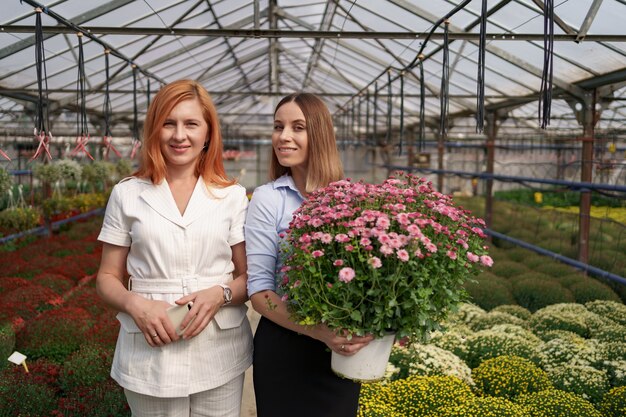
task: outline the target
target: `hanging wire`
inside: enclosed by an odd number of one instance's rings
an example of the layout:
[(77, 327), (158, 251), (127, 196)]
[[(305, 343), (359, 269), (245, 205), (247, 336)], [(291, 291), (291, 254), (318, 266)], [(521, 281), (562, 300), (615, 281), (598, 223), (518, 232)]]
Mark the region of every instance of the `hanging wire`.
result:
[(149, 107), (151, 100), (151, 87), (150, 80), (148, 77), (147, 82), (147, 102), (146, 106)]
[(41, 154), (50, 161), (52, 158), (49, 149), (49, 145), (52, 135), (46, 128), (49, 124), (48, 103), (48, 98), (47, 94), (48, 90), (45, 60), (44, 39), (41, 15), (42, 9), (38, 7), (35, 10), (35, 56), (37, 80), (38, 92), (38, 96), (34, 134), (35, 138), (39, 143), (36, 151), (29, 161), (36, 160)]
[(135, 156), (137, 151), (141, 145), (141, 142), (139, 138), (138, 115), (137, 94), (137, 68), (135, 64), (132, 64), (133, 86), (133, 131), (132, 129), (133, 137), (133, 144), (130, 157), (132, 160)]
[(545, 0), (544, 7), (544, 59), (541, 86), (540, 90), (539, 115), (539, 121), (543, 130), (550, 124), (553, 72), (553, 57), (554, 35), (554, 5), (553, 0)]
[(401, 155), (402, 151), (404, 136), (404, 72), (401, 72), (400, 75), (400, 130), (399, 149), (398, 154)]
[(422, 53), (419, 57), (418, 66), (419, 70), (420, 88), (419, 120), (419, 125), (418, 148), (419, 152), (423, 152), (425, 145), (425, 86), (424, 75), (423, 62), (424, 56)]
[(478, 63), (477, 86), (477, 99), (476, 130), (477, 133), (482, 133), (484, 130), (485, 108), (485, 80), (486, 36), (487, 14), (487, 0), (482, 0), (482, 4), (480, 20), (479, 46), (478, 49)]
[(378, 104), (378, 82), (375, 82), (374, 88), (373, 109), (373, 134), (372, 143), (371, 143), (374, 147), (377, 143), (377, 126)]
[(110, 50), (106, 49), (104, 50), (105, 57), (105, 89), (103, 109), (104, 129), (103, 143), (105, 146), (104, 157), (107, 161), (111, 150), (116, 154), (118, 158), (121, 158), (121, 154), (114, 146), (112, 142), (113, 141), (110, 124), (111, 122), (112, 107), (110, 97), (110, 61), (109, 63)]
[(392, 87), (391, 70), (388, 70), (387, 75), (388, 73), (388, 80), (387, 84), (388, 88), (387, 113), (387, 124), (386, 141), (386, 145), (391, 144), (391, 139), (392, 117)]
[(83, 153), (91, 159), (94, 159), (86, 148), (89, 138), (86, 105), (86, 89), (85, 87), (86, 81), (84, 59), (84, 51), (82, 38), (83, 34), (79, 31), (77, 34), (79, 43), (78, 46), (78, 72), (76, 88), (77, 90), (77, 101), (76, 106), (78, 110), (77, 113), (77, 131), (76, 146), (70, 153), (71, 156), (76, 156), (80, 153)]
[(447, 118), (449, 109), (449, 40), (448, 35), (449, 21), (446, 19), (444, 27), (444, 40), (443, 57), (442, 61), (443, 61), (441, 82), (440, 101), (440, 107), (441, 111), (440, 122), (440, 135), (445, 136), (448, 126)]

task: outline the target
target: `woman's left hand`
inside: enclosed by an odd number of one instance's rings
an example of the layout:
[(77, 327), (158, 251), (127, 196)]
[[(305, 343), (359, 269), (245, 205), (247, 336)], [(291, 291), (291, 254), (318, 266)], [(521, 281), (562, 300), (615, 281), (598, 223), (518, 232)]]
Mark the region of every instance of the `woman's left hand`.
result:
[[(181, 323), (181, 329), (184, 329), (182, 335), (183, 339), (188, 339), (196, 336), (203, 331), (224, 303), (223, 288), (220, 286), (215, 286), (199, 291), (198, 291), (176, 300), (176, 304), (183, 305), (192, 302), (192, 307)], [(193, 322), (189, 323), (194, 318)]]

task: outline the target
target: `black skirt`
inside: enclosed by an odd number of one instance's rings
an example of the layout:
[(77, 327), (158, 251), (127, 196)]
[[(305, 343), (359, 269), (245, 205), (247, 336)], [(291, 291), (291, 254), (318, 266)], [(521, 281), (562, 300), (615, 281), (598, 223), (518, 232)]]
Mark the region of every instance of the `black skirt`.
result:
[(355, 417), (357, 412), (360, 384), (337, 376), (331, 371), (331, 352), (324, 343), (284, 328), (267, 319), (262, 316), (255, 334), (254, 343), (253, 377), (258, 417)]

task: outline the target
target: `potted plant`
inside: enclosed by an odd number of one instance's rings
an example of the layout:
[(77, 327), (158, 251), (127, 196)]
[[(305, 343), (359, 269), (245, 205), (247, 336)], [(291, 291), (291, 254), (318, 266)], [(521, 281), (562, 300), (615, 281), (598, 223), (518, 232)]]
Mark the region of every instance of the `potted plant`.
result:
[[(493, 262), (484, 245), (483, 221), (470, 215), (468, 211), (456, 206), (450, 197), (435, 191), (426, 179), (400, 172), (378, 185), (342, 180), (312, 193), (296, 212), (285, 237), (285, 258), (281, 290), (294, 319), (304, 325), (323, 323), (331, 328), (354, 335), (371, 334), (380, 339), (390, 339), (389, 346), (381, 350), (375, 342), (370, 343), (377, 351), (376, 355), (388, 355), (395, 337), (409, 336), (423, 338), (430, 332), (440, 328), (440, 324), (467, 296), (462, 284), (484, 266), (491, 266)], [(358, 360), (363, 350), (353, 357), (333, 356), (333, 370), (346, 376), (334, 362)], [(372, 380), (383, 376), (378, 369), (372, 377), (357, 376), (353, 379)]]

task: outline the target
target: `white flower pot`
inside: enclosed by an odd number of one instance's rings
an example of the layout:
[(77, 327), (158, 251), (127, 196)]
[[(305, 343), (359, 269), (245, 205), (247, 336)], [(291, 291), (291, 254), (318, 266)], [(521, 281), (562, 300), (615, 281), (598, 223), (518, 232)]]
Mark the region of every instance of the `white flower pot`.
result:
[(362, 382), (379, 380), (383, 378), (395, 338), (395, 334), (390, 334), (381, 338), (375, 339), (355, 354), (356, 355), (348, 356), (341, 355), (333, 351), (331, 357), (331, 368), (339, 376)]

